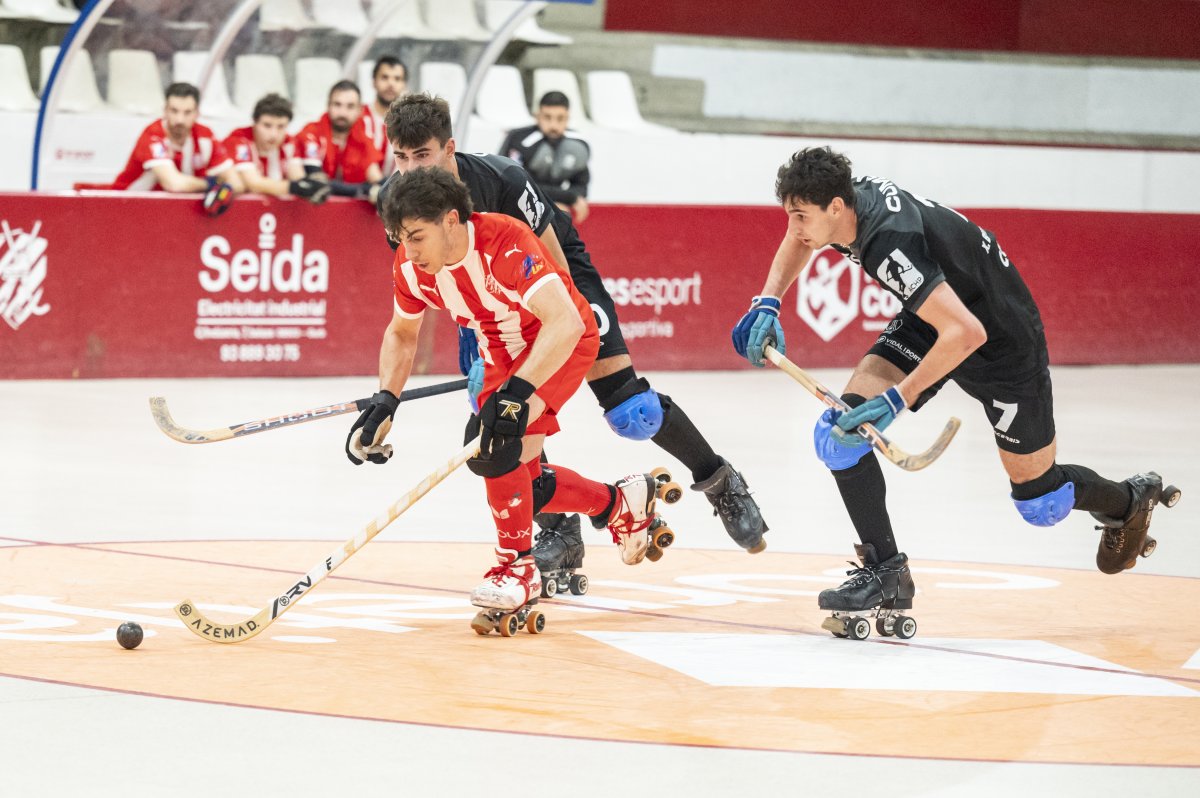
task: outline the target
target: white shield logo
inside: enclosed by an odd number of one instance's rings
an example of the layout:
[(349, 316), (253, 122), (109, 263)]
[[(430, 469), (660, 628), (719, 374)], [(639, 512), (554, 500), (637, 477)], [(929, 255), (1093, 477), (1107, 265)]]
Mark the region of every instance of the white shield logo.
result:
[(860, 291), (860, 270), (849, 260), (833, 249), (824, 249), (815, 255), (812, 262), (800, 278), (797, 299), (797, 313), (823, 341), (829, 342), (848, 325), (858, 314)]

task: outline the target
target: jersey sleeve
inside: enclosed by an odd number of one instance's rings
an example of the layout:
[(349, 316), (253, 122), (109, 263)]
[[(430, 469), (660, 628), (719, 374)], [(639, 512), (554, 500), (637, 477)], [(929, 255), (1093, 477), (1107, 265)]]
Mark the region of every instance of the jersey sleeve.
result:
[(160, 165), (174, 163), (164, 134), (151, 130), (146, 130), (139, 138), (135, 146), (131, 159), (140, 162), (143, 169), (148, 170)]
[(244, 137), (237, 135), (231, 135), (224, 140), (223, 147), (232, 159), (235, 167), (241, 171), (257, 171), (259, 167), (250, 142)]
[(312, 166), (323, 169), (325, 157), (325, 148), (320, 136), (314, 131), (311, 125), (305, 127), (296, 138), (300, 156), (305, 166)]
[(924, 237), (921, 233), (911, 232), (885, 231), (877, 235), (871, 243), (863, 258), (864, 269), (887, 290), (899, 299), (905, 309), (916, 312), (935, 287), (945, 281), (945, 275), (941, 267), (931, 255)]
[(494, 210), (525, 222), (536, 235), (540, 236), (550, 224), (554, 208), (553, 203), (536, 184), (531, 176), (520, 166), (513, 164), (503, 170), (501, 174), (503, 188), (500, 200), (500, 207)]
[(212, 151), (208, 164), (203, 170), (204, 176), (217, 175), (235, 166), (234, 160), (221, 141), (214, 138), (212, 140)]
[(416, 283), (416, 278), (411, 266), (405, 270), (404, 253), (402, 249), (395, 256), (393, 268), (394, 287), (393, 298), (394, 312), (403, 318), (410, 319), (421, 318), (427, 305), (419, 296), (420, 289)]
[(555, 265), (538, 238), (528, 230), (514, 226), (501, 240), (501, 254), (492, 261), (491, 269), (494, 276), (501, 285), (517, 294), (523, 307), (528, 309), (531, 298), (548, 283), (561, 278)]

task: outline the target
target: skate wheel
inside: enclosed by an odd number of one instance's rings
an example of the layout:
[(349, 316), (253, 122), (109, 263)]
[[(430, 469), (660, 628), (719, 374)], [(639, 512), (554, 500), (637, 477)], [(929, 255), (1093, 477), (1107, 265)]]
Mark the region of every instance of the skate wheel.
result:
[(672, 545), (674, 541), (674, 535), (672, 530), (663, 524), (658, 530), (653, 533), (653, 547), (660, 549), (664, 549)]
[(895, 633), (894, 629), (889, 629), (885, 618), (880, 617), (876, 619), (875, 626), (877, 633), (882, 636), (891, 636)]
[(911, 638), (915, 635), (917, 628), (916, 621), (910, 617), (901, 615), (902, 616), (895, 616), (893, 630), (896, 637), (906, 640)]
[(558, 591), (557, 579), (549, 579), (542, 582), (541, 595), (543, 597), (553, 597)]
[(471, 627), (479, 636), (487, 636), (493, 628), (493, 624), (484, 612), (480, 612), (475, 616), (471, 622)]
[(499, 618), (498, 625), (500, 633), (503, 637), (510, 637), (516, 634), (520, 626), (519, 622), (515, 614), (504, 614)]
[(539, 611), (534, 610), (528, 616), (526, 622), (526, 629), (531, 634), (540, 634), (544, 630), (546, 621), (544, 614)]
[(583, 595), (587, 593), (588, 585), (588, 578), (584, 575), (580, 574), (576, 574), (571, 576), (568, 587), (571, 594), (576, 595)]
[(1177, 487), (1173, 485), (1169, 485), (1162, 490), (1161, 499), (1161, 503), (1169, 508), (1175, 506), (1181, 497), (1181, 490)]
[(677, 502), (682, 498), (683, 490), (679, 484), (674, 482), (666, 482), (659, 485), (657, 492), (658, 498), (668, 504), (673, 504)]
[(666, 483), (672, 481), (672, 477), (669, 471), (665, 468), (660, 467), (653, 469), (650, 473), (652, 478), (659, 483)]
[(1154, 538), (1147, 536), (1141, 550), (1141, 557), (1149, 557), (1156, 550), (1157, 542)]
[(870, 631), (870, 623), (866, 618), (858, 617), (853, 617), (846, 625), (846, 630), (849, 637), (855, 640), (863, 640), (869, 637)]
[(758, 543), (746, 550), (750, 554), (757, 554), (763, 552), (767, 547), (767, 543), (764, 539), (760, 539)]
[(647, 550), (645, 557), (652, 562), (656, 562), (662, 558), (664, 552), (659, 548), (652, 545)]

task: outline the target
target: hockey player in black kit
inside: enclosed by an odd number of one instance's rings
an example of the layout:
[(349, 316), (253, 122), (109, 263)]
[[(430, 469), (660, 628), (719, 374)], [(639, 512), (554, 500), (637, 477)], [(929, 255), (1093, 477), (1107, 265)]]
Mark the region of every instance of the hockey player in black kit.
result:
[(778, 320), (779, 300), (800, 274), (814, 251), (829, 245), (857, 264), (904, 305), (855, 369), (841, 399), (852, 409), (844, 413), (826, 410), (813, 430), (816, 453), (831, 470), (861, 543), (855, 546), (861, 564), (840, 587), (821, 592), (818, 606), (834, 613), (823, 626), (839, 636), (866, 637), (870, 624), (855, 614), (877, 609), (876, 628), (880, 633), (911, 637), (916, 623), (900, 613), (911, 608), (915, 590), (906, 555), (898, 550), (885, 502), (885, 480), (872, 446), (855, 431), (864, 422), (883, 430), (905, 409), (919, 410), (950, 378), (982, 405), (992, 426), (1018, 513), (1030, 524), (1049, 527), (1065, 519), (1072, 509), (1087, 510), (1102, 524), (1096, 564), (1106, 574), (1120, 573), (1154, 550), (1154, 539), (1146, 537), (1153, 508), (1160, 502), (1172, 507), (1180, 493), (1152, 471), (1115, 483), (1082, 466), (1057, 463), (1049, 361), (1042, 321), (1028, 288), (993, 236), (957, 212), (902, 189), (882, 178), (853, 178), (849, 160), (826, 147), (801, 150), (779, 169), (775, 192), (790, 221), (761, 292), (733, 331), (734, 349), (760, 367), (767, 342), (784, 352), (784, 336)]
[[(475, 210), (507, 214), (528, 224), (559, 262), (569, 269), (573, 282), (595, 311), (601, 339), (600, 352), (586, 378), (612, 430), (622, 437), (637, 440), (649, 439), (689, 467), (694, 481), (693, 489), (704, 493), (735, 543), (752, 552), (762, 551), (767, 528), (741, 474), (716, 453), (673, 398), (653, 391), (646, 379), (637, 376), (620, 330), (614, 304), (568, 215), (554, 206), (520, 165), (502, 156), (457, 153), (447, 101), (424, 94), (411, 94), (394, 102), (386, 117), (387, 136), (394, 150), (397, 172), (404, 173), (415, 168), (434, 167), (448, 171), (467, 185)], [(582, 561), (583, 546), (578, 515), (538, 515), (539, 532), (534, 552), (546, 586), (559, 575), (563, 585)], [(473, 330), (460, 329), (460, 367), (470, 380), (483, 373)], [(542, 479), (554, 480), (554, 473), (548, 469)]]

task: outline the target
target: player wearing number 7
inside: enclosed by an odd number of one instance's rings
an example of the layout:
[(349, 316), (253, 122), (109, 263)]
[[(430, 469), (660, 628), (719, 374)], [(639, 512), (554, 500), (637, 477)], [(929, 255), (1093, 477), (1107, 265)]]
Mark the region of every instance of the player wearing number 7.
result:
[(1017, 511), (1030, 525), (1053, 526), (1075, 509), (1090, 511), (1103, 526), (1096, 559), (1099, 570), (1113, 575), (1133, 566), (1139, 555), (1148, 555), (1155, 544), (1147, 535), (1152, 509), (1160, 502), (1173, 506), (1179, 494), (1152, 471), (1115, 483), (1082, 466), (1057, 463), (1049, 359), (1041, 318), (1028, 288), (993, 236), (955, 211), (919, 197), (882, 178), (852, 178), (850, 160), (826, 147), (801, 150), (779, 169), (775, 192), (790, 220), (762, 290), (732, 333), (736, 351), (761, 367), (764, 343), (772, 340), (782, 354), (785, 340), (778, 318), (780, 300), (818, 249), (829, 245), (860, 266), (904, 305), (855, 369), (842, 397), (850, 412), (824, 411), (816, 424), (814, 439), (817, 454), (831, 470), (862, 545), (855, 545), (862, 564), (841, 587), (820, 593), (819, 606), (836, 614), (825, 626), (836, 634), (860, 636), (863, 621), (852, 614), (878, 608), (877, 629), (910, 637), (914, 624), (893, 624), (897, 611), (910, 608), (915, 590), (905, 554), (898, 551), (886, 505), (884, 476), (870, 445), (855, 430), (866, 421), (883, 431), (905, 409), (919, 410), (950, 378), (981, 404), (990, 421)]

